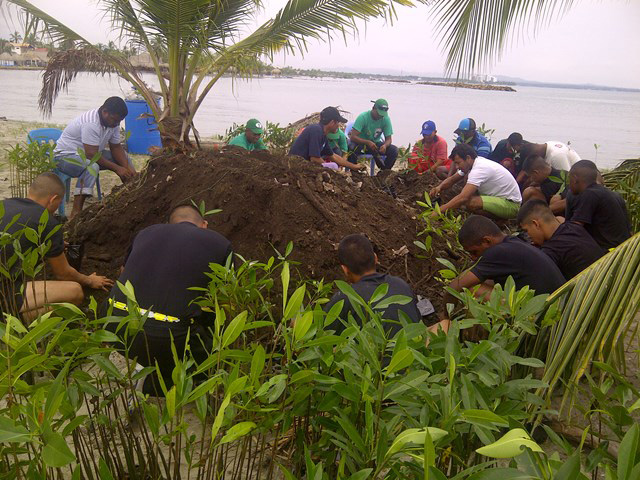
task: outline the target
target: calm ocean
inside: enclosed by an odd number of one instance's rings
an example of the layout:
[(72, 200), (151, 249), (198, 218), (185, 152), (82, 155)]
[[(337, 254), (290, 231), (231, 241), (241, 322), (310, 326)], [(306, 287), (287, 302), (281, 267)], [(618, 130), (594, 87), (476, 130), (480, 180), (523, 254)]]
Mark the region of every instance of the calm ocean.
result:
[[(589, 90), (516, 87), (517, 92), (484, 91), (378, 81), (292, 78), (263, 78), (245, 82), (223, 78), (212, 90), (195, 117), (196, 127), (203, 137), (223, 133), (233, 122), (242, 123), (253, 117), (285, 125), (329, 105), (339, 106), (351, 113), (350, 119), (371, 107), (370, 101), (383, 96), (389, 101), (395, 144), (405, 145), (418, 139), (421, 124), (428, 119), (435, 121), (439, 132), (451, 145), (458, 122), (464, 117), (471, 117), (495, 131), (491, 140), (493, 144), (517, 130), (528, 140), (538, 142), (553, 140), (570, 143), (583, 158), (594, 159), (603, 167), (613, 167), (623, 159), (640, 157), (640, 93)], [(38, 110), (37, 103), (41, 83), (40, 72), (0, 70), (0, 115), (13, 120), (42, 121), (64, 124), (83, 111), (98, 107), (107, 96), (124, 95), (130, 91), (128, 84), (116, 77), (101, 77), (82, 73), (58, 99), (51, 118), (45, 120)], [(151, 86), (155, 84), (153, 75), (144, 75)]]

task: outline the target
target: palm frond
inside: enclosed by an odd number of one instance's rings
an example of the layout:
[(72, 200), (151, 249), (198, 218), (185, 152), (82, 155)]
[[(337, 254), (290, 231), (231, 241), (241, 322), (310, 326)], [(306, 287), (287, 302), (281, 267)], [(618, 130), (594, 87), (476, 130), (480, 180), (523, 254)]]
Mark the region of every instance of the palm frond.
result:
[(551, 326), (549, 336), (538, 335), (537, 351), (546, 351), (545, 372), (542, 380), (548, 384), (547, 394), (549, 398), (559, 383), (567, 385), (562, 401), (561, 412), (574, 397), (579, 382), (593, 361), (616, 364), (623, 370), (625, 366), (624, 345), (630, 333), (634, 319), (640, 308), (640, 258), (640, 234), (637, 234), (610, 252), (564, 285), (547, 298), (547, 305), (557, 307), (560, 313), (558, 320)]
[(454, 75), (458, 77), (465, 77), (474, 72), (483, 70), (497, 61), (507, 46), (507, 40), (515, 34), (530, 32), (535, 35), (539, 29), (545, 26), (552, 20), (558, 20), (573, 4), (575, 0), (440, 0), (434, 4), (432, 10), (436, 18), (436, 34), (442, 39), (440, 44), (447, 55), (445, 68), (448, 75)]
[(83, 49), (74, 49), (57, 52), (49, 59), (48, 64), (43, 73), (43, 85), (39, 95), (39, 106), (45, 115), (50, 115), (55, 101), (61, 91), (66, 91), (69, 85), (81, 71), (90, 71), (101, 75), (114, 74), (122, 76), (138, 86), (139, 80), (134, 68), (124, 57), (112, 54), (104, 53), (94, 48), (85, 48)]
[(61, 43), (71, 41), (78, 46), (88, 46), (92, 45), (89, 41), (73, 30), (55, 18), (40, 9), (31, 3), (25, 0), (0, 0), (0, 6), (4, 2), (20, 7), (29, 15), (33, 25), (39, 26), (42, 29), (36, 33), (43, 34), (49, 37), (53, 43)]

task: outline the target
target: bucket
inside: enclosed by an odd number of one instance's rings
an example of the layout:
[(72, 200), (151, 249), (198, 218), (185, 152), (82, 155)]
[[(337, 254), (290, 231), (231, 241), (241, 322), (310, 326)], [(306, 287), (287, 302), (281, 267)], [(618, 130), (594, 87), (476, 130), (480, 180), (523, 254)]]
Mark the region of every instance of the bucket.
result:
[[(152, 114), (151, 110), (145, 100), (129, 99), (125, 101), (128, 109), (128, 114), (125, 118), (125, 129), (128, 135), (127, 143), (128, 153), (141, 154), (149, 154), (150, 147), (162, 147), (160, 135), (155, 119)], [(150, 114), (152, 116), (139, 118), (144, 114)]]

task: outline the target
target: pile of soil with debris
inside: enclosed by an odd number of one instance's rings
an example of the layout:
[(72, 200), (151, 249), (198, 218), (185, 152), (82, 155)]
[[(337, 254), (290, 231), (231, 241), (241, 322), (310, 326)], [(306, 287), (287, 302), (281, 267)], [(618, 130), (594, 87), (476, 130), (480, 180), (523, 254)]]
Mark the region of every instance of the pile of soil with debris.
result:
[(374, 243), (382, 271), (405, 278), (417, 293), (429, 298), (436, 307), (440, 303), (442, 289), (433, 276), (440, 269), (435, 257), (448, 257), (445, 245), (435, 238), (432, 259), (417, 258), (423, 252), (413, 243), (421, 229), (414, 198), (438, 183), (434, 177), (409, 173), (384, 172), (375, 178), (360, 174), (345, 175), (296, 158), (275, 156), (265, 152), (251, 153), (232, 150), (219, 153), (201, 151), (188, 154), (161, 154), (154, 157), (135, 182), (115, 188), (102, 202), (90, 206), (69, 225), (70, 242), (84, 244), (85, 254), (83, 271), (95, 271), (116, 278), (128, 247), (137, 233), (149, 225), (166, 222), (172, 207), (184, 203), (204, 201), (207, 209), (223, 209), (220, 213), (208, 217), (209, 227), (227, 237), (232, 243), (235, 252), (247, 259), (266, 261), (278, 251), (283, 253), (289, 240), (295, 244), (290, 259), (300, 263), (296, 266), (301, 276), (329, 281), (342, 277), (336, 254), (338, 242), (347, 234), (365, 233)]

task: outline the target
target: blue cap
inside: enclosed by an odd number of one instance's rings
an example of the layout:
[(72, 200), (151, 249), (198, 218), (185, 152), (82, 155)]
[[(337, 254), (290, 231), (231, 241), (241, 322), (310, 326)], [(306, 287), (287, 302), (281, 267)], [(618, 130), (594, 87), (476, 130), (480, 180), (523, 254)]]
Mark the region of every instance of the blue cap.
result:
[(430, 135), (434, 132), (436, 131), (436, 126), (434, 122), (430, 120), (427, 121), (422, 124), (422, 132), (421, 130), (422, 135)]
[(457, 129), (453, 132), (459, 134), (462, 132), (472, 131), (476, 130), (476, 125), (475, 121), (471, 118), (466, 118), (462, 120), (461, 120)]

